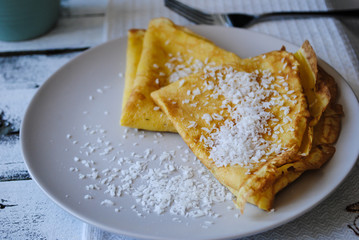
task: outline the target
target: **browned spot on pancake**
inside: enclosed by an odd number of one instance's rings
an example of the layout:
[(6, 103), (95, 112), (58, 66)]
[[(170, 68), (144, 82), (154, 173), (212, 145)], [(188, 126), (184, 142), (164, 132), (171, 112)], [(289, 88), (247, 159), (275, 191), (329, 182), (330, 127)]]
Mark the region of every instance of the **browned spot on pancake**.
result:
[(132, 34), (135, 34), (139, 32), (145, 31), (145, 29), (131, 29), (127, 30)]

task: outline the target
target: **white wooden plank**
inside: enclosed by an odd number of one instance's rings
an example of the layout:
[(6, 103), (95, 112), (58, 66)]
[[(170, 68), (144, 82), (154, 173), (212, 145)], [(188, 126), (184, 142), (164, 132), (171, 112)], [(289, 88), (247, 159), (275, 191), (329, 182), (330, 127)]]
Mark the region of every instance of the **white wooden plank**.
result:
[[(8, 140), (7, 142), (1, 142), (0, 147), (0, 181), (6, 181), (22, 179), (29, 179), (30, 177), (28, 173), (22, 157), (20, 144), (17, 137), (13, 137), (12, 140)], [(0, 194), (0, 198), (2, 197)]]
[[(27, 56), (5, 57), (0, 57), (0, 64), (1, 68), (0, 75), (0, 90), (6, 91), (18, 89), (30, 89), (35, 88), (39, 86), (58, 69), (66, 63), (71, 59), (82, 52), (76, 52), (72, 53), (53, 55), (33, 55)], [(0, 94), (3, 103), (5, 97), (4, 92)], [(16, 94), (11, 96), (16, 97)]]
[(0, 74), (0, 160), (0, 181), (18, 179), (28, 179), (29, 177), (23, 159), (19, 139), (17, 135), (7, 136), (1, 136), (9, 131), (14, 132), (19, 131), (21, 122), (30, 101), (37, 90), (46, 80), (52, 74), (71, 59), (81, 53), (75, 53), (65, 54), (46, 56), (48, 55), (41, 55), (14, 57), (0, 57), (0, 64), (2, 68)]
[(47, 197), (31, 179), (27, 181), (0, 182), (0, 203), (4, 205), (16, 205), (0, 209), (0, 239), (40, 239), (55, 240), (53, 239), (64, 240), (81, 239), (83, 223), (60, 208)]
[[(0, 76), (0, 95), (1, 99), (0, 104), (0, 120), (3, 125), (11, 125), (14, 130), (19, 130), (21, 120), (31, 99), (39, 87), (57, 70), (71, 59), (80, 53), (71, 53), (69, 54), (53, 55), (51, 56), (41, 55), (14, 57), (1, 57), (0, 60), (1, 69)], [(0, 124), (0, 128), (5, 127)]]

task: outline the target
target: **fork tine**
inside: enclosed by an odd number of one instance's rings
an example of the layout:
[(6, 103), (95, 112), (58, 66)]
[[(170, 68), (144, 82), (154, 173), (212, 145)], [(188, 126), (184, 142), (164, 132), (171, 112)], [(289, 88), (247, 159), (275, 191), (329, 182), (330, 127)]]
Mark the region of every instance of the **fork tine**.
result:
[(185, 18), (191, 22), (195, 23), (196, 24), (203, 24), (205, 23), (201, 20), (200, 20), (197, 18), (190, 15), (188, 15), (177, 9), (174, 9), (176, 10), (172, 10), (181, 16)]
[(196, 23), (197, 24), (203, 24), (203, 22), (196, 17), (192, 16), (194, 15), (190, 15), (186, 12), (183, 12), (183, 10), (179, 10), (179, 9), (170, 5), (167, 5), (167, 7), (181, 16), (192, 22)]
[(173, 7), (176, 7), (184, 11), (188, 11), (187, 12), (198, 16), (199, 17), (206, 19), (212, 19), (212, 16), (209, 14), (199, 10), (191, 7), (180, 2), (176, 0), (167, 0), (165, 1), (169, 4), (172, 4)]
[(213, 24), (214, 20), (212, 16), (212, 15), (206, 13), (188, 6), (176, 0), (165, 0), (165, 6), (169, 8), (189, 20), (198, 24), (202, 23), (205, 24)]

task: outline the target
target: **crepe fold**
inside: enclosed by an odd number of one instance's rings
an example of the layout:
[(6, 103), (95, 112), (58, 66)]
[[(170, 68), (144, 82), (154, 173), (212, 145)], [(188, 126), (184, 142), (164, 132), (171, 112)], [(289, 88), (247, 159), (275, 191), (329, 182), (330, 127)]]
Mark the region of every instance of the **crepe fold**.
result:
[[(265, 210), (272, 209), (275, 195), (282, 189), (299, 177), (304, 171), (320, 168), (335, 152), (334, 144), (340, 132), (340, 120), (343, 113), (340, 105), (336, 104), (335, 94), (336, 90), (334, 80), (321, 69), (318, 71), (315, 55), (309, 43), (305, 42), (302, 47), (295, 55), (285, 51), (274, 51), (252, 58), (240, 60), (237, 64), (225, 65), (215, 69), (216, 73), (203, 73), (189, 76), (185, 78), (183, 83), (177, 82), (152, 93), (152, 97), (170, 119), (184, 140), (194, 153), (219, 181), (229, 189), (235, 196), (235, 204), (243, 211), (246, 202), (250, 202)], [(229, 153), (220, 155), (223, 159), (233, 156), (231, 149), (242, 148), (240, 145), (220, 143), (242, 138), (246, 127), (251, 128), (251, 124), (246, 123), (243, 128), (233, 132), (228, 132), (224, 126), (231, 122), (235, 125), (243, 123), (232, 117), (233, 113), (228, 113), (227, 108), (245, 108), (252, 105), (239, 105), (234, 102), (225, 108), (223, 103), (229, 100), (225, 93), (219, 94), (214, 90), (223, 84), (223, 75), (256, 72), (254, 81), (258, 84), (263, 84), (263, 75), (269, 75), (272, 80), (267, 88), (275, 91), (264, 97), (262, 103), (266, 104), (276, 102), (271, 107), (264, 110), (272, 115), (271, 119), (265, 122), (268, 131), (255, 136), (260, 139), (252, 142), (251, 148), (261, 147), (261, 141), (269, 141), (260, 159), (247, 154), (247, 161), (218, 165), (218, 160), (215, 150), (220, 152), (224, 150)], [(251, 91), (238, 102), (255, 101), (250, 97)], [(239, 109), (243, 114), (242, 119), (247, 118), (246, 114), (252, 114), (252, 110), (245, 111)], [(193, 93), (197, 88), (201, 94), (188, 96), (189, 91)], [(234, 157), (243, 158), (242, 154), (247, 153), (238, 151)], [(243, 91), (243, 86), (239, 85), (238, 91)], [(217, 138), (222, 133), (227, 135), (221, 138)], [(214, 77), (217, 73), (222, 78)], [(247, 144), (247, 139), (241, 144)], [(227, 87), (224, 91), (231, 91)], [(254, 136), (249, 133), (249, 138)]]
[(307, 40), (295, 54), (287, 52), (285, 48), (243, 60), (234, 54), (218, 47), (210, 41), (183, 27), (175, 25), (169, 19), (159, 18), (151, 21), (147, 30), (129, 30), (128, 41), (126, 74), (121, 125), (145, 130), (178, 132), (196, 156), (211, 172), (215, 177), (233, 193), (235, 205), (243, 211), (246, 201), (268, 211), (273, 208), (275, 195), (307, 170), (318, 169), (333, 156), (335, 149), (334, 144), (339, 136), (343, 111), (341, 105), (337, 104), (337, 87), (334, 79), (318, 66), (315, 52)]
[[(151, 20), (146, 31), (134, 33), (130, 31), (128, 37), (128, 42), (127, 59), (134, 60), (139, 59), (137, 66), (135, 61), (128, 61), (126, 68), (126, 83), (124, 91), (124, 95), (123, 108), (120, 123), (123, 126), (154, 131), (163, 131), (176, 132), (176, 130), (171, 122), (158, 108), (150, 96), (151, 92), (159, 89), (183, 77), (202, 70), (204, 66), (209, 64), (214, 66), (238, 61), (239, 58), (234, 54), (218, 47), (210, 41), (196, 34), (184, 27), (176, 25), (165, 17)], [(141, 35), (143, 43), (141, 47)], [(139, 44), (131, 44), (135, 42)]]

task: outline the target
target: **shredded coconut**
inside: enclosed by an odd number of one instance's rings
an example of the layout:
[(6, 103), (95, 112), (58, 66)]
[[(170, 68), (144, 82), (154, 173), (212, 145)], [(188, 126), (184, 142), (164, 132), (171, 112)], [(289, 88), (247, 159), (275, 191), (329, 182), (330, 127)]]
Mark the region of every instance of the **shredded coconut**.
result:
[(179, 86), (180, 87), (182, 87), (185, 81), (183, 78), (181, 81), (180, 79)]
[[(181, 217), (197, 218), (206, 217), (218, 218), (220, 215), (214, 212), (212, 208), (213, 204), (228, 201), (231, 205), (232, 194), (217, 181), (210, 173), (192, 154), (187, 147), (176, 145), (174, 151), (164, 151), (157, 155), (152, 148), (129, 152), (128, 156), (124, 156), (124, 150), (119, 148), (127, 144), (116, 143), (116, 147), (107, 138), (107, 131), (99, 125), (93, 126), (86, 124), (80, 126), (89, 141), (77, 146), (79, 153), (73, 157), (75, 166), (70, 167), (69, 171), (77, 174), (80, 179), (85, 179), (92, 182), (86, 186), (87, 193), (82, 197), (87, 200), (98, 201), (101, 206), (114, 207), (114, 212), (119, 212), (122, 207), (118, 207), (117, 200), (123, 196), (132, 197), (134, 201), (131, 210), (139, 217), (143, 217), (147, 214), (169, 214)], [(122, 132), (130, 139), (132, 148), (143, 143), (145, 132), (126, 128)], [(166, 139), (162, 133), (151, 133), (156, 142), (163, 144)], [(93, 198), (93, 191), (100, 191), (108, 198), (100, 200)], [(96, 168), (97, 163), (91, 159), (92, 157), (98, 161), (104, 161), (108, 167), (100, 169)], [(195, 168), (181, 165), (190, 161)], [(156, 162), (156, 167), (151, 167), (151, 162)], [(76, 166), (85, 166), (80, 171)], [(72, 136), (70, 142), (77, 139)], [(89, 135), (90, 131), (94, 135)]]
[(106, 199), (102, 201), (101, 204), (101, 205), (109, 207), (110, 206), (116, 205), (115, 204), (113, 201)]
[(93, 199), (93, 197), (92, 196), (87, 194), (87, 195), (84, 196), (84, 199), (91, 200), (89, 199)]
[(186, 127), (189, 128), (193, 128), (197, 126), (197, 123), (193, 121), (189, 121), (190, 124)]
[[(140, 130), (123, 128), (123, 133), (119, 135), (120, 142), (111, 142), (107, 135), (108, 131), (99, 124), (95, 125), (83, 122), (76, 128), (83, 131), (86, 141), (81, 141), (85, 138), (77, 139), (78, 135), (69, 133), (64, 136), (70, 144), (69, 149), (77, 149), (70, 160), (74, 166), (69, 167), (69, 171), (74, 174), (86, 184), (84, 198), (98, 203), (103, 206), (113, 208), (115, 212), (120, 212), (119, 199), (123, 197), (133, 197), (132, 211), (139, 217), (152, 213), (159, 214), (170, 214), (180, 217), (199, 218), (205, 216), (215, 219), (221, 216), (213, 211), (213, 204), (228, 201), (231, 205), (232, 194), (215, 179), (210, 173), (194, 156), (186, 146), (174, 146), (175, 150), (160, 149), (167, 140), (162, 133), (146, 133)], [(160, 144), (155, 149), (138, 147), (146, 140), (153, 147), (152, 143)], [(191, 58), (191, 64), (199, 67), (204, 65), (197, 60)], [(198, 88), (188, 94), (192, 97), (197, 94), (201, 94), (202, 90)], [(221, 116), (211, 114), (208, 119), (220, 120)], [(188, 128), (197, 126), (197, 122), (189, 122)], [(214, 87), (213, 83), (208, 82), (208, 88)], [(211, 220), (204, 224), (208, 226), (212, 225)], [(99, 193), (104, 194), (104, 198), (97, 197)], [(181, 61), (181, 56), (177, 55), (177, 61)], [(99, 98), (106, 94), (99, 94), (95, 96)], [(180, 218), (172, 218), (176, 221), (181, 222)], [(104, 92), (108, 87), (104, 87), (100, 90)], [(93, 113), (89, 112), (85, 120)], [(190, 70), (196, 72), (196, 67)], [(213, 131), (209, 126), (208, 131)], [(78, 144), (73, 145), (74, 141)], [(191, 166), (182, 166), (186, 164)]]
[(174, 82), (182, 78), (189, 76), (190, 74), (197, 73), (205, 67), (205, 63), (197, 59), (190, 58), (185, 62), (181, 53), (178, 52), (176, 56), (170, 55), (169, 56), (171, 57), (167, 63), (165, 65), (171, 73), (169, 77), (169, 82)]
[[(278, 103), (270, 98), (275, 95), (276, 91), (270, 88), (272, 82), (275, 80), (269, 71), (256, 71), (251, 73), (243, 72), (239, 72), (230, 67), (223, 67), (207, 68), (204, 79), (213, 79), (218, 83), (213, 89), (212, 97), (224, 96), (225, 99), (222, 104), (222, 108), (226, 109), (230, 114), (231, 119), (225, 120), (223, 125), (211, 132), (208, 137), (202, 137), (201, 139), (210, 150), (210, 157), (218, 167), (238, 164), (242, 166), (249, 166), (253, 163), (260, 162), (266, 156), (266, 152), (273, 144), (269, 141), (263, 139), (262, 135), (269, 132), (268, 121), (272, 119), (274, 122), (273, 115), (267, 110)], [(205, 113), (202, 118), (208, 123), (212, 118), (221, 120), (221, 116), (213, 115), (210, 119)], [(281, 110), (287, 115), (289, 112), (289, 107), (282, 107)], [(205, 85), (208, 91), (208, 81)]]
[(208, 123), (209, 125), (212, 120), (212, 118), (210, 114), (206, 113), (204, 115), (203, 113), (202, 119), (206, 121), (207, 125)]

